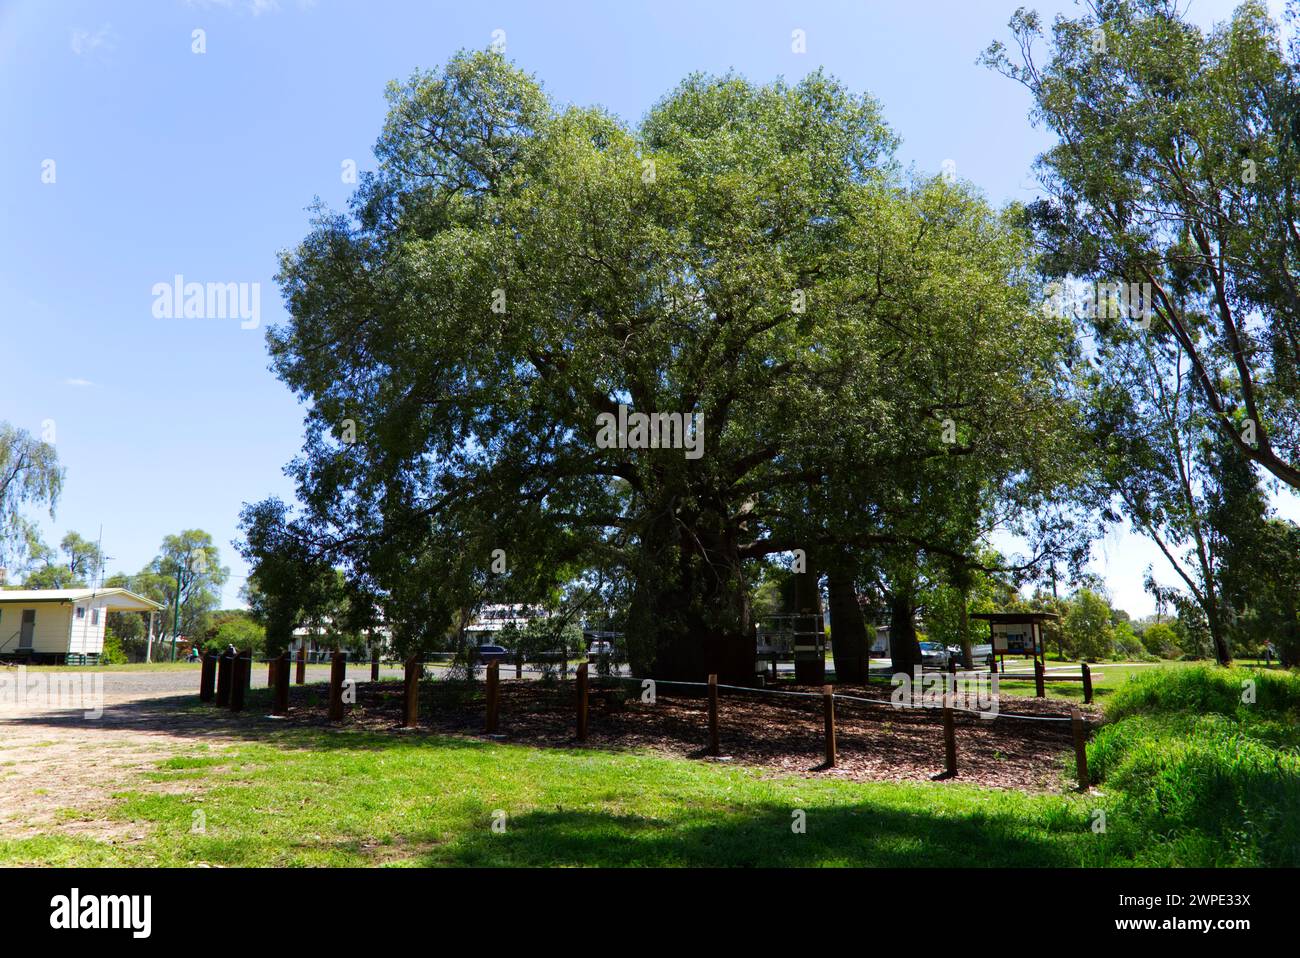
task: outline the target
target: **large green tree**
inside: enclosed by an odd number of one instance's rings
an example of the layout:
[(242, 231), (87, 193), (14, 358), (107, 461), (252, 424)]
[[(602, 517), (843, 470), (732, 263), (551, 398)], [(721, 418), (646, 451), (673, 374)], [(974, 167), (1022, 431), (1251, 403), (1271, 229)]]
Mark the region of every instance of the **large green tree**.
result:
[[(632, 667), (665, 676), (751, 678), (754, 653), (749, 602), (753, 561), (780, 552), (894, 544), (964, 555), (997, 504), (1046, 505), (1064, 467), (1058, 438), (1070, 412), (1056, 385), (1070, 328), (1032, 308), (1030, 253), (1014, 212), (1000, 216), (964, 185), (903, 179), (891, 160), (894, 141), (875, 103), (817, 72), (796, 84), (753, 85), (736, 76), (688, 78), (632, 130), (601, 109), (555, 106), (534, 81), (493, 54), (475, 53), (391, 87), (377, 170), (365, 178), (347, 215), (322, 212), (312, 233), (282, 260), (280, 279), (291, 320), (268, 334), (276, 373), (308, 403), (307, 446), (292, 468), (303, 513), (282, 525), (380, 598), (395, 633), (439, 630), (482, 591), (500, 552), (518, 591), (543, 590), (582, 568), (601, 568), (630, 582), (626, 624)], [(601, 441), (601, 419), (627, 413), (680, 415), (698, 426), (669, 447), (638, 444), (635, 424), (613, 444)]]

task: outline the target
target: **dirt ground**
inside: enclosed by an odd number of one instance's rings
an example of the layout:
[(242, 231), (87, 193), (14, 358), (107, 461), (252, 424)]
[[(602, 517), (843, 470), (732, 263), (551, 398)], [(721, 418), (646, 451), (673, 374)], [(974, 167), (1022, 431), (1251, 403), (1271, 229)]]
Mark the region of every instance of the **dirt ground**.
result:
[[(896, 708), (889, 703), (890, 686), (836, 686), (836, 694), (873, 700), (871, 705), (836, 697), (837, 764), (825, 768), (823, 703), (820, 693), (810, 697), (725, 689), (720, 693), (719, 720), (722, 760), (791, 774), (829, 776), (861, 781), (923, 781), (943, 778), (945, 753), (941, 713), (938, 709)], [(549, 747), (645, 748), (680, 757), (707, 758), (708, 726), (707, 700), (700, 691), (659, 685), (654, 704), (643, 703), (635, 683), (611, 683), (604, 689), (593, 676), (586, 746), (575, 741), (576, 713), (574, 682), (549, 687), (534, 680), (501, 679), (498, 740)], [(1041, 700), (1002, 696), (993, 720), (960, 711), (953, 715), (958, 755), (958, 782), (1031, 791), (1059, 791), (1072, 768), (1073, 742), (1070, 723), (1016, 719), (1017, 714), (1069, 718), (1071, 703), (1049, 698)], [(471, 691), (449, 683), (423, 683), (421, 697), (421, 726), (441, 732), (485, 737), (485, 691), (482, 681)], [(379, 731), (391, 730), (402, 722), (402, 692), (394, 683), (374, 685), (357, 685), (357, 698), (343, 724)], [(289, 721), (328, 724), (323, 689), (293, 688)], [(783, 692), (821, 692), (783, 683)], [(1100, 712), (1084, 706), (1085, 717), (1097, 722)]]

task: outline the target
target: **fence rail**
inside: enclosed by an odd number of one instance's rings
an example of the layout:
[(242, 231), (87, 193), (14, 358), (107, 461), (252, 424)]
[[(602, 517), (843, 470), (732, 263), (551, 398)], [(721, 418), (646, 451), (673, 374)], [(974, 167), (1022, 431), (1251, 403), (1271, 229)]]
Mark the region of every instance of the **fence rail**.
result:
[[(959, 705), (955, 670), (948, 671), (946, 687), (936, 703), (897, 702), (839, 693), (830, 684), (815, 692), (722, 684), (713, 673), (703, 682), (616, 675), (597, 676), (600, 681), (615, 683), (627, 682), (703, 690), (707, 700), (707, 754), (721, 755), (721, 692), (822, 701), (825, 768), (834, 767), (838, 759), (835, 712), (837, 700), (854, 707), (921, 710), (938, 716), (944, 737), (945, 778), (958, 776), (958, 741), (954, 717), (956, 713), (971, 714), (991, 723), (1000, 720), (1070, 723), (1076, 761), (1076, 777), (1080, 790), (1090, 787), (1086, 753), (1088, 723), (1076, 706), (1068, 716), (979, 710)], [(251, 654), (204, 656), (200, 676), (200, 699), (241, 711), (252, 665)], [(591, 688), (588, 663), (578, 663), (574, 680), (575, 737), (580, 743), (588, 739)], [(418, 689), (424, 663), (417, 655), (404, 662), (403, 728), (418, 726)], [(500, 725), (500, 660), (486, 663), (485, 732), (495, 735)], [(273, 716), (288, 714), (289, 653), (285, 653), (270, 662), (269, 684), (274, 690)], [(344, 716), (345, 656), (336, 652), (331, 663), (328, 713), (331, 721), (340, 721)], [(1079, 676), (1068, 676), (1084, 682), (1087, 701), (1091, 700), (1090, 672), (1084, 663)], [(1036, 668), (1040, 697), (1043, 672)], [(968, 675), (1006, 675), (1002, 673), (962, 673)], [(213, 672), (217, 689), (213, 696)]]

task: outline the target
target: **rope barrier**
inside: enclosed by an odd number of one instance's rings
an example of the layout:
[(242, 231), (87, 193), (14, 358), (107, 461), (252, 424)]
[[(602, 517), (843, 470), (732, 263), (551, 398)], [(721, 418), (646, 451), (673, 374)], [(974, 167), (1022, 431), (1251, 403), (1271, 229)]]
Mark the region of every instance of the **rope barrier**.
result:
[[(850, 695), (843, 693), (831, 693), (834, 699), (858, 704), (895, 709), (915, 709), (938, 711), (946, 706), (955, 712), (974, 715), (986, 720), (1005, 718), (1021, 720), (1067, 723), (1072, 720), (1068, 717), (1039, 715), (998, 711), (994, 712), (957, 706), (931, 705), (912, 703), (899, 703)], [(667, 686), (690, 688), (707, 688), (709, 683), (678, 680), (652, 679), (618, 674), (598, 675), (591, 676), (595, 680), (606, 680), (639, 683), (647, 681), (655, 682), (656, 687)], [(763, 695), (776, 695), (812, 699), (822, 699), (825, 693), (742, 686), (718, 683), (716, 688)], [(1002, 678), (1034, 677), (1032, 673), (964, 673), (983, 675), (995, 674)], [(544, 675), (548, 670), (525, 666), (515, 670), (524, 673)], [(502, 662), (503, 671), (512, 667)]]

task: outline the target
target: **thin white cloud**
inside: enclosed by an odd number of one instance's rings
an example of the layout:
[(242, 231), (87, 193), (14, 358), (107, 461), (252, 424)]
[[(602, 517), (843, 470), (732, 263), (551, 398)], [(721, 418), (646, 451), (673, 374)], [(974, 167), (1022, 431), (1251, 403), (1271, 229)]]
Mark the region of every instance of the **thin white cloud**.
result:
[(81, 378), (68, 378), (63, 381), (67, 385), (77, 387), (89, 387), (94, 385), (93, 381)]
[(74, 55), (80, 56), (98, 51), (111, 51), (115, 45), (115, 40), (111, 24), (105, 23), (98, 30), (93, 32), (82, 29), (74, 29), (71, 34), (70, 41), (70, 47)]
[[(198, 9), (212, 9), (216, 8), (246, 12), (256, 17), (266, 13), (272, 13), (279, 12), (282, 8), (281, 0), (186, 0), (187, 6)], [(296, 0), (295, 6), (300, 10), (306, 10), (316, 6), (316, 0)]]

